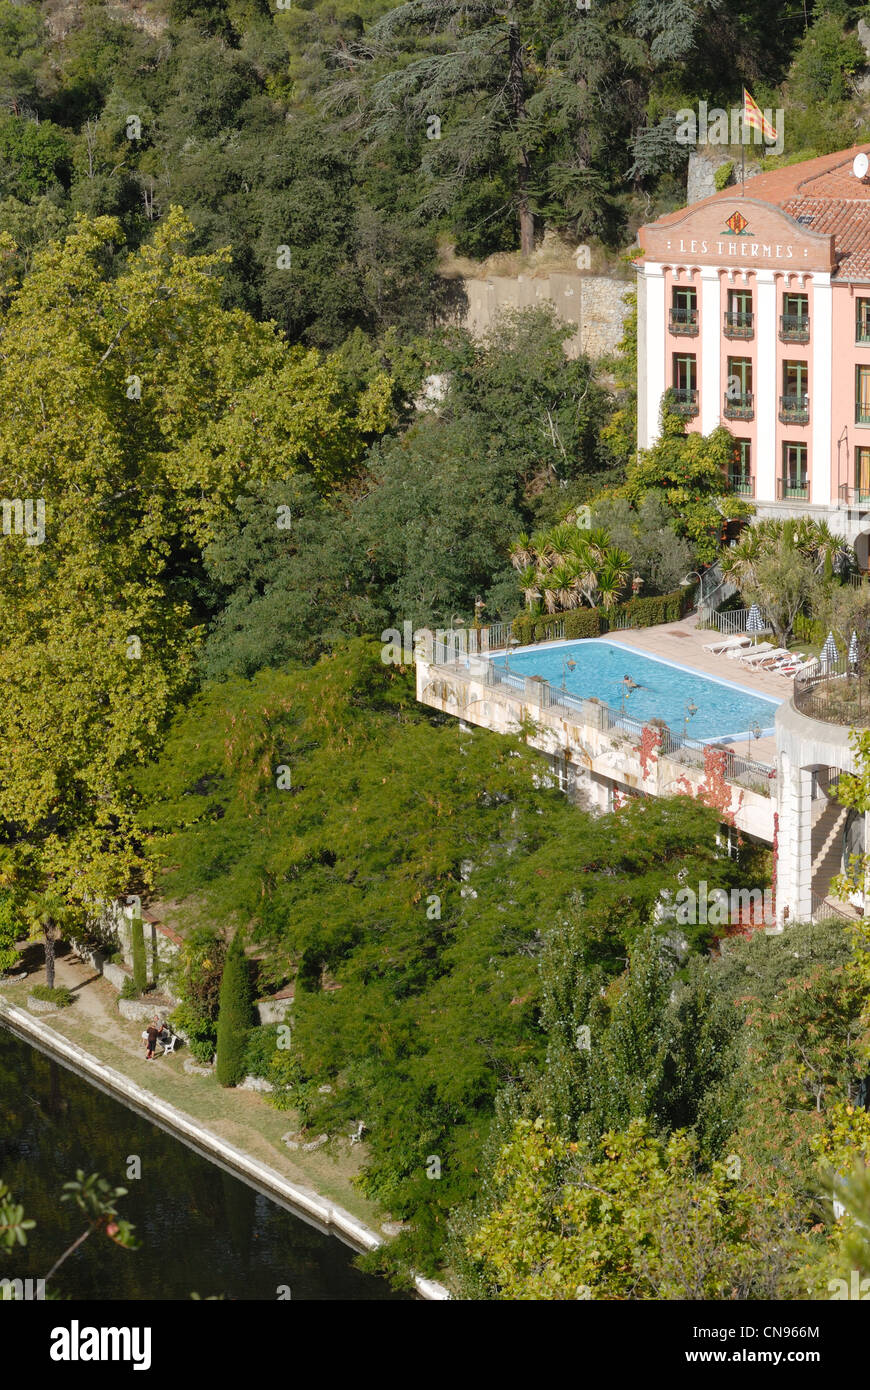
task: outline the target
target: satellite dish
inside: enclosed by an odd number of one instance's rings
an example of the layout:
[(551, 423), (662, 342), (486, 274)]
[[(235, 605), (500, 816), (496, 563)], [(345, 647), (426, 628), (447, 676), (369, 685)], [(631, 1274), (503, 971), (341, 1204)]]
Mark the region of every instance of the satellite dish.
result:
[(854, 157), (852, 168), (855, 178), (863, 179), (867, 173), (870, 166), (870, 160), (865, 152), (861, 152)]

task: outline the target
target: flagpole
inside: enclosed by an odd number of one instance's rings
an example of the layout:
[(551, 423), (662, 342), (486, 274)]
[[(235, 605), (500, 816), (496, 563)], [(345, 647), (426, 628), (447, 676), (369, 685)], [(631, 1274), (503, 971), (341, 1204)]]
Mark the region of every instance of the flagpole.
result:
[(745, 197), (745, 142), (743, 139), (743, 131), (741, 128), (741, 197)]

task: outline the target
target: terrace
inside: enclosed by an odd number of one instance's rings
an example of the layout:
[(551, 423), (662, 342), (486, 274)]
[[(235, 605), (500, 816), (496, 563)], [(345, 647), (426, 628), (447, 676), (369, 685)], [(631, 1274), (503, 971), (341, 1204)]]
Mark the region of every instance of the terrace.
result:
[[(417, 697), (424, 703), (463, 720), (501, 732), (516, 732), (530, 720), (529, 742), (549, 755), (563, 785), (573, 783), (604, 807), (607, 795), (666, 795), (684, 791), (716, 805), (738, 828), (771, 844), (776, 791), (775, 740), (772, 735), (719, 744), (692, 738), (685, 730), (643, 721), (601, 700), (581, 698), (535, 675), (524, 675), (488, 659), (497, 642), (481, 638), (478, 652), (457, 654), (451, 647), (436, 644), (430, 661), (417, 663)], [(771, 672), (745, 670), (702, 650), (711, 633), (698, 629), (693, 618), (653, 628), (609, 632), (606, 642), (649, 655), (781, 701), (791, 694), (792, 680)]]

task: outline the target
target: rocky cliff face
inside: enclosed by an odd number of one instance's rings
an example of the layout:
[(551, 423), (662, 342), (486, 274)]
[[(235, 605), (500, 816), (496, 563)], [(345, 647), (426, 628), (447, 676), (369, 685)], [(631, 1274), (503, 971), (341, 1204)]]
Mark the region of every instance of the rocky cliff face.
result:
[[(164, 0), (113, 0), (106, 8), (113, 19), (128, 24), (157, 38), (165, 31), (168, 22)], [(44, 17), (53, 40), (62, 40), (81, 17), (84, 7), (84, 0), (45, 0), (42, 6)]]
[(566, 354), (572, 359), (584, 354), (594, 359), (614, 352), (622, 336), (624, 319), (628, 311), (623, 299), (634, 283), (606, 276), (551, 272), (547, 275), (490, 276), (482, 279), (466, 278), (463, 283), (468, 306), (463, 323), (475, 337), (482, 336), (491, 325), (499, 310), (506, 308), (528, 308), (540, 303), (551, 303), (565, 323), (574, 326), (574, 333), (565, 345)]

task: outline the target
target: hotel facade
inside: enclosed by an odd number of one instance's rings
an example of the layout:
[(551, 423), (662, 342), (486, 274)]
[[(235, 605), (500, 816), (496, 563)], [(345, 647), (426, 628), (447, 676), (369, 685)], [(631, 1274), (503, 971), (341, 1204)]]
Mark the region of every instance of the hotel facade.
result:
[(659, 435), (662, 401), (665, 391), (689, 428), (706, 434), (722, 424), (734, 437), (731, 485), (754, 502), (759, 515), (810, 516), (822, 519), (854, 545), (863, 569), (870, 559), (870, 175), (859, 176), (870, 146), (855, 148), (760, 175), (640, 228), (642, 256), (638, 264), (638, 447), (650, 447)]

